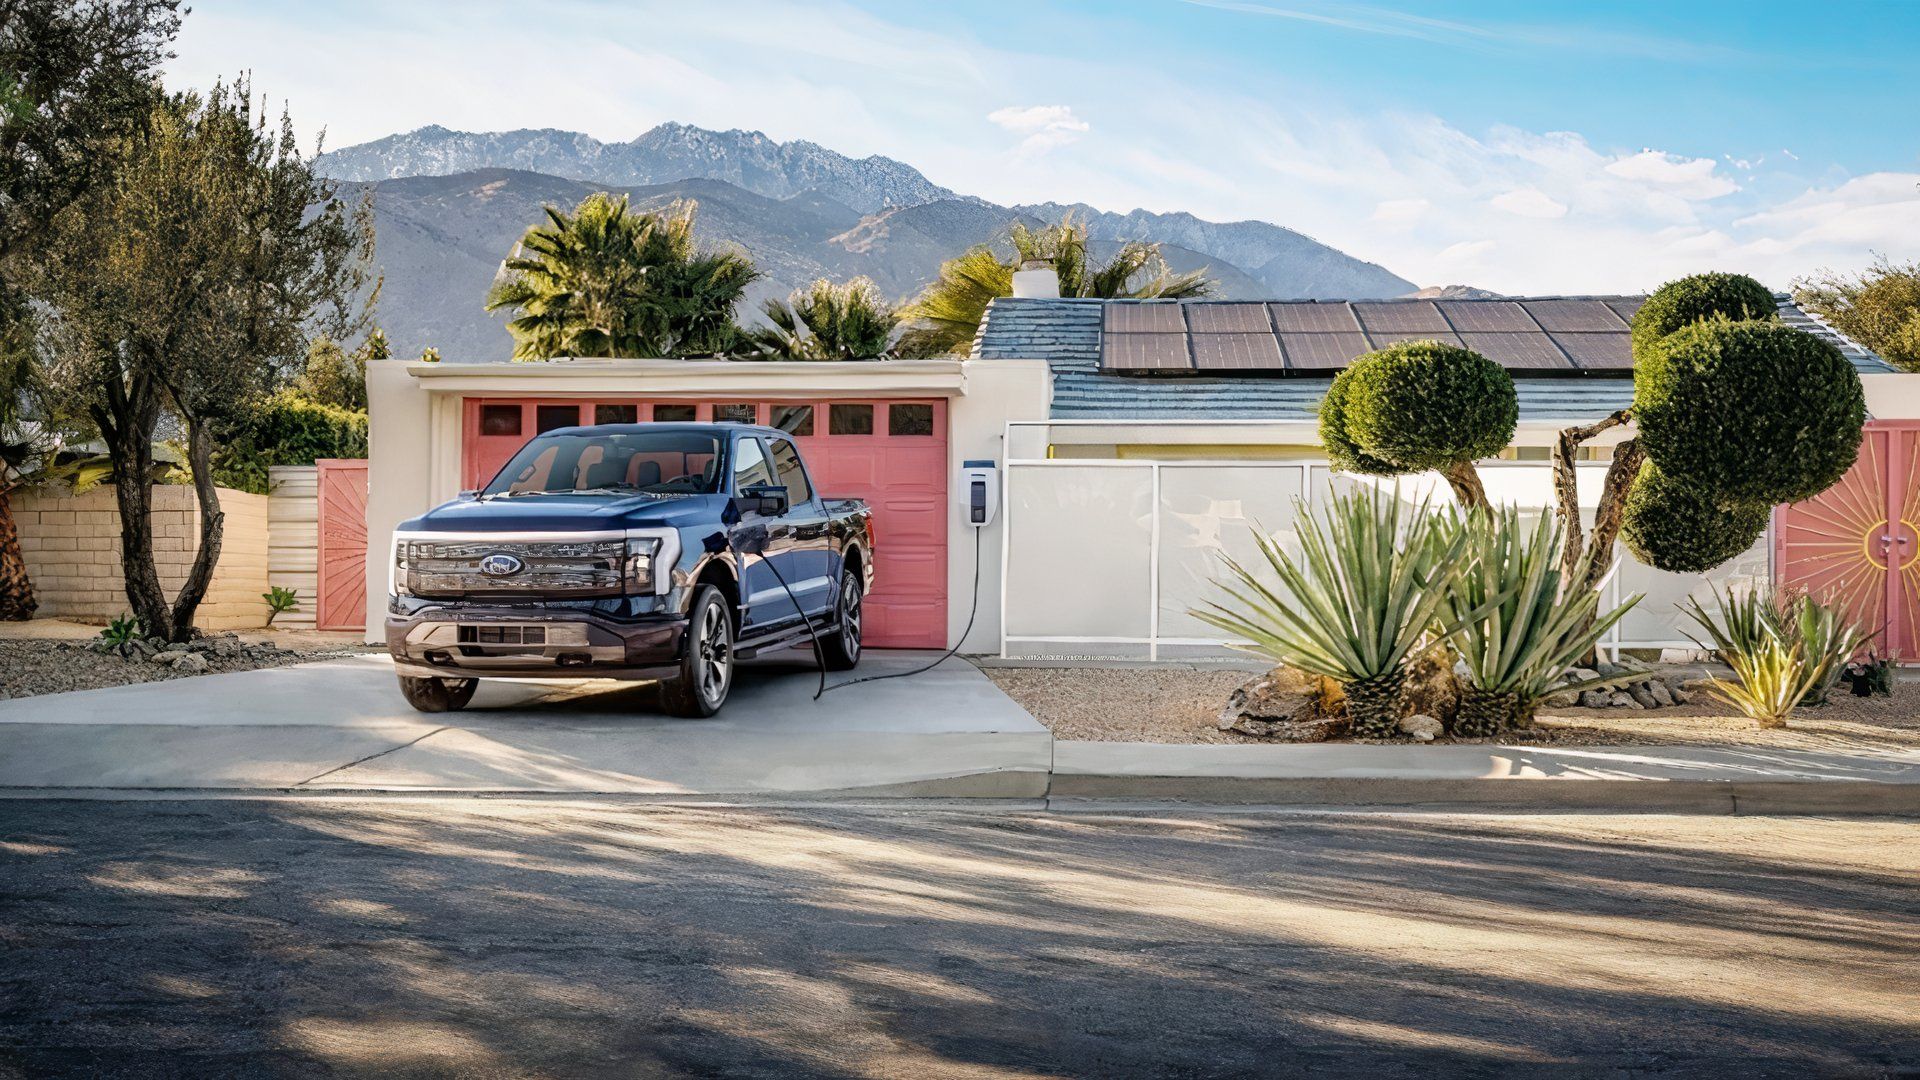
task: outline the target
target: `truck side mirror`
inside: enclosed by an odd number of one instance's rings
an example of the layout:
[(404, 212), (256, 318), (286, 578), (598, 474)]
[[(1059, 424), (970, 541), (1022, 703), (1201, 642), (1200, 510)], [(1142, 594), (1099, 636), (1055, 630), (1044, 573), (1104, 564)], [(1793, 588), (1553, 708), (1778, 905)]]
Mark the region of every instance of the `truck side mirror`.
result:
[(741, 488), (734, 502), (741, 513), (756, 512), (764, 516), (779, 516), (787, 513), (790, 503), (787, 487), (778, 485), (749, 485)]

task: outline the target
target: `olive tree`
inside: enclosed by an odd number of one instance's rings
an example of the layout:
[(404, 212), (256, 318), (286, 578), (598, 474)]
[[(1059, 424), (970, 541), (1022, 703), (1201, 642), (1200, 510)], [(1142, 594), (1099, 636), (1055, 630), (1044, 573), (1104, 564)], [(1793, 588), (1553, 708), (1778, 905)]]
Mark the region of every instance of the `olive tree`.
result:
[[(1673, 572), (1704, 572), (1747, 549), (1764, 530), (1771, 506), (1814, 496), (1836, 483), (1855, 461), (1865, 421), (1864, 389), (1849, 362), (1830, 342), (1780, 323), (1772, 295), (1751, 277), (1705, 273), (1670, 283), (1653, 293), (1632, 320), (1636, 392), (1631, 406), (1595, 423), (1562, 430), (1553, 454), (1557, 510), (1569, 536), (1562, 557), (1567, 574), (1593, 586), (1606, 569), (1606, 559), (1587, 559), (1582, 574), (1574, 574), (1585, 550), (1608, 552), (1617, 537), (1645, 564)], [(1616, 445), (1590, 531), (1583, 536), (1574, 465), (1580, 445), (1613, 428), (1630, 424), (1636, 434)]]
[[(66, 365), (114, 464), (127, 598), (147, 633), (185, 641), (220, 554), (224, 526), (212, 461), (217, 427), (254, 405), (302, 354), (315, 331), (339, 338), (357, 330), (368, 289), (372, 239), (370, 204), (348, 205), (299, 152), (287, 117), (273, 124), (256, 111), (245, 80), (201, 94), (174, 94), (157, 100), (139, 131), (115, 141), (112, 178), (66, 208), (53, 225), (47, 294), (72, 338)], [(185, 582), (170, 604), (155, 569), (147, 484), (156, 433), (164, 415), (180, 422), (201, 516), (199, 545)]]
[(1463, 506), (1486, 507), (1487, 498), (1474, 461), (1496, 454), (1512, 440), (1518, 417), (1517, 397), (1510, 374), (1492, 361), (1471, 350), (1434, 341), (1412, 341), (1391, 346), (1359, 358), (1336, 376), (1320, 407), (1320, 435), (1332, 465), (1345, 471), (1390, 476), (1436, 470), (1448, 481)]

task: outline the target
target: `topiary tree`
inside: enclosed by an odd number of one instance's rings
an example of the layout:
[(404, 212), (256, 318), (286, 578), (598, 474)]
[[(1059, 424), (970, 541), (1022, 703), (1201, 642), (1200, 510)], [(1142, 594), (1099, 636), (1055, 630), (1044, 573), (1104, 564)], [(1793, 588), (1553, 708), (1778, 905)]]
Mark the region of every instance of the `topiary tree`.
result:
[(1346, 471), (1388, 476), (1433, 470), (1445, 476), (1463, 506), (1484, 508), (1488, 500), (1473, 461), (1499, 453), (1512, 439), (1518, 419), (1517, 395), (1510, 375), (1496, 363), (1471, 350), (1434, 341), (1413, 341), (1394, 345), (1360, 357), (1336, 376), (1320, 407), (1320, 437), (1334, 466)]
[[(1596, 423), (1561, 431), (1554, 455), (1557, 511), (1568, 533), (1562, 561), (1569, 580), (1587, 588), (1597, 584), (1608, 560), (1583, 558), (1585, 551), (1605, 552), (1622, 536), (1636, 558), (1658, 569), (1688, 573), (1708, 570), (1745, 550), (1760, 535), (1772, 505), (1812, 497), (1838, 481), (1855, 461), (1865, 419), (1864, 391), (1850, 364), (1829, 342), (1779, 323), (1772, 295), (1756, 281), (1739, 275), (1705, 274), (1669, 283), (1651, 296), (1634, 318), (1635, 398), (1632, 406)], [(1579, 446), (1606, 431), (1630, 423), (1639, 431), (1615, 447), (1590, 534), (1583, 537), (1574, 465)]]

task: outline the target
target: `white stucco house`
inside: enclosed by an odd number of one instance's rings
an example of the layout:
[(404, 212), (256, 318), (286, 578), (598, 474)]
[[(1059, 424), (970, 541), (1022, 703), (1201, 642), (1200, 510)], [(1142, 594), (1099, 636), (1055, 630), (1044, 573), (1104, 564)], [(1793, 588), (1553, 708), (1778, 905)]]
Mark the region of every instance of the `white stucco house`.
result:
[[(1548, 450), (1561, 427), (1601, 418), (1631, 402), (1632, 373), (1626, 326), (1639, 297), (1553, 297), (1476, 300), (1252, 301), (1106, 301), (1027, 297), (995, 301), (967, 358), (837, 363), (623, 360), (380, 362), (369, 371), (371, 450), (365, 524), (373, 553), (363, 568), (365, 623), (376, 635), (384, 612), (384, 539), (398, 522), (483, 481), (530, 435), (577, 423), (688, 419), (752, 420), (793, 430), (826, 493), (867, 498), (874, 506), (879, 551), (868, 619), (871, 644), (1025, 656), (1170, 658), (1222, 650), (1215, 632), (1186, 613), (1208, 594), (1219, 550), (1250, 554), (1249, 529), (1289, 530), (1297, 497), (1309, 500), (1351, 479), (1330, 474), (1317, 440), (1317, 407), (1334, 374), (1354, 357), (1395, 341), (1431, 337), (1465, 344), (1511, 369), (1522, 411), (1513, 446), (1484, 470), (1494, 498), (1548, 504)], [(1859, 600), (1895, 622), (1913, 620), (1900, 551), (1920, 551), (1920, 536), (1900, 533), (1920, 517), (1920, 471), (1888, 464), (1920, 455), (1920, 375), (1906, 375), (1780, 298), (1781, 316), (1841, 347), (1863, 380), (1873, 424), (1848, 515), (1779, 516), (1763, 543), (1713, 573), (1723, 579), (1778, 577), (1817, 587), (1824, 578), (1804, 556), (1840, 533), (1868, 565)], [(1674, 603), (1700, 586), (1701, 578), (1657, 573), (1626, 558), (1608, 589), (1649, 597), (1616, 631), (1615, 648), (1687, 645)], [(958, 475), (976, 462), (993, 462), (1000, 511), (983, 530), (970, 525)], [(1593, 448), (1596, 490), (1610, 441)]]

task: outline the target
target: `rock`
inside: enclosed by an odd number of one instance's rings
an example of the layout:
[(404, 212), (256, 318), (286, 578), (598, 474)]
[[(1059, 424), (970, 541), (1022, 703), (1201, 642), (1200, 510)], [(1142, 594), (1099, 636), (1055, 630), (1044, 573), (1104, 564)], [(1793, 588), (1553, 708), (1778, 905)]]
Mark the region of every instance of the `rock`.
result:
[(1295, 720), (1263, 720), (1246, 717), (1240, 718), (1225, 728), (1249, 735), (1284, 742), (1318, 742), (1345, 736), (1350, 731), (1351, 723), (1345, 715), (1327, 717), (1318, 717)]
[(1624, 708), (1638, 710), (1645, 709), (1630, 694), (1624, 691), (1613, 691), (1609, 696), (1609, 707)]
[(1658, 702), (1645, 682), (1638, 682), (1629, 685), (1626, 689), (1627, 693), (1640, 708), (1649, 709), (1657, 707)]
[(1575, 682), (1586, 682), (1598, 680), (1602, 677), (1599, 672), (1588, 668), (1575, 668), (1568, 672), (1568, 681)]
[(1644, 684), (1654, 701), (1657, 707), (1672, 707), (1676, 702), (1670, 689), (1665, 682), (1658, 679), (1653, 679)]
[(201, 673), (209, 671), (209, 663), (202, 654), (189, 652), (183, 654), (179, 654), (172, 666), (176, 672)]
[(151, 643), (141, 639), (135, 639), (128, 643), (128, 651), (132, 654), (144, 657), (152, 656), (157, 650)]
[(1691, 703), (1694, 695), (1677, 685), (1668, 684), (1668, 691), (1675, 705), (1687, 705)]
[(1218, 728), (1285, 742), (1318, 742), (1345, 734), (1351, 725), (1344, 714), (1326, 709), (1319, 678), (1283, 667), (1277, 667), (1250, 680), (1232, 692), (1218, 719)]
[(163, 650), (167, 652), (178, 653), (185, 653), (189, 651), (191, 647), (189, 643), (183, 642), (168, 642), (163, 645)]
[(1595, 664), (1595, 670), (1598, 676), (1606, 677), (1625, 673), (1627, 669), (1617, 663), (1600, 661)]
[(1444, 646), (1437, 646), (1417, 656), (1409, 663), (1403, 698), (1404, 708), (1409, 715), (1423, 714), (1436, 719), (1445, 727), (1458, 715), (1460, 698), (1460, 670), (1465, 664), (1451, 663), (1451, 652)]
[(1401, 732), (1420, 742), (1430, 742), (1445, 731), (1444, 726), (1441, 721), (1430, 715), (1416, 713), (1401, 719), (1397, 727)]
[(1579, 696), (1580, 706), (1584, 708), (1606, 708), (1611, 704), (1610, 700), (1611, 694), (1607, 691), (1591, 689), (1582, 692)]
[(1547, 708), (1570, 708), (1580, 704), (1583, 695), (1579, 692), (1573, 691), (1560, 691), (1547, 696), (1542, 703)]
[(150, 663), (165, 665), (173, 665), (186, 654), (182, 652), (169, 650), (154, 653), (147, 658)]

